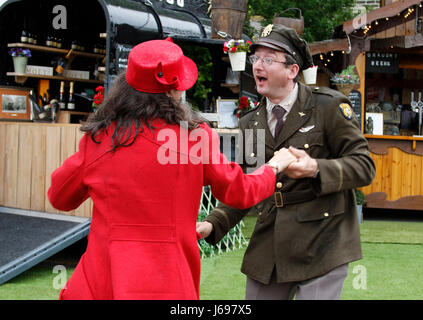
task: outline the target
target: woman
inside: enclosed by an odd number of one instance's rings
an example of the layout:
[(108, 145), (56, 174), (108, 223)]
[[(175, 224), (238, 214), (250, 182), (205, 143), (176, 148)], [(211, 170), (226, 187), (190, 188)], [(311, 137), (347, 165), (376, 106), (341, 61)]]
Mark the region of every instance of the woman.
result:
[(267, 164), (250, 175), (245, 175), (238, 164), (230, 163), (219, 150), (219, 137), (208, 126), (195, 120), (189, 109), (179, 102), (183, 91), (192, 87), (197, 78), (197, 68), (193, 61), (183, 55), (182, 50), (173, 42), (165, 40), (154, 40), (139, 44), (130, 51), (127, 72), (116, 79), (113, 87), (96, 113), (82, 126), (85, 136), (81, 139), (78, 152), (66, 160), (52, 175), (52, 182), (48, 193), (49, 199), (53, 206), (61, 210), (73, 210), (89, 197), (94, 201), (93, 213), (87, 248), (70, 279), (60, 295), (61, 299), (199, 299), (200, 261), (195, 228), (203, 185), (210, 185), (214, 196), (226, 204), (240, 208), (249, 208), (274, 193), (275, 175), (295, 159), (285, 148), (275, 156), (273, 168)]

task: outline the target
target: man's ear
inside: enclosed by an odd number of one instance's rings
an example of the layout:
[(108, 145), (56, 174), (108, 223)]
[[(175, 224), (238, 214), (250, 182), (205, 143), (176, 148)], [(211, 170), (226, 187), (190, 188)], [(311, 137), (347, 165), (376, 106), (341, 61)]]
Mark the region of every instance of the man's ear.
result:
[(296, 78), (300, 71), (300, 66), (299, 68), (298, 64), (294, 64), (290, 66), (290, 71), (291, 71), (289, 75), (289, 78), (293, 80)]

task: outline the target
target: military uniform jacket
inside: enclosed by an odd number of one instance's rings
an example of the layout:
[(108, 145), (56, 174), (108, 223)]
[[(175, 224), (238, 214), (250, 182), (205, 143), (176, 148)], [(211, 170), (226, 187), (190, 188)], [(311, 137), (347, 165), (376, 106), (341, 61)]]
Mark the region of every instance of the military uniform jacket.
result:
[[(262, 99), (258, 107), (244, 115), (239, 122), (240, 131), (243, 137), (238, 159), (243, 165), (244, 170), (267, 161), (282, 147), (292, 146), (305, 151), (313, 158), (317, 160), (320, 172), (317, 178), (292, 179), (282, 173), (278, 175), (275, 186), (274, 194), (257, 205), (258, 219), (243, 260), (241, 271), (251, 278), (268, 285), (273, 270), (276, 266), (277, 282), (301, 281), (325, 274), (335, 267), (361, 258), (360, 234), (353, 188), (370, 184), (375, 174), (375, 167), (368, 150), (368, 144), (358, 126), (358, 122), (350, 106), (350, 101), (343, 95), (337, 91), (326, 88), (311, 88), (299, 83), (298, 97), (286, 119), (284, 126), (279, 136), (275, 139), (270, 132), (267, 123), (266, 99)], [(236, 225), (249, 210), (238, 210), (220, 204), (205, 220), (213, 223), (214, 231), (206, 240), (214, 245), (235, 225)], [(248, 133), (256, 137), (250, 140)], [(252, 141), (252, 148), (247, 144)], [(259, 151), (264, 146), (264, 152)]]

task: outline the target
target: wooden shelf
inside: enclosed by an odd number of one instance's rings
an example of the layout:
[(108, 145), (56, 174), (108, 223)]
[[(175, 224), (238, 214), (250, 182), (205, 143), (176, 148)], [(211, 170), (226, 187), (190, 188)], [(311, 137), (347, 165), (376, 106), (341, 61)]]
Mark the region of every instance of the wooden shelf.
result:
[(224, 87), (228, 88), (235, 94), (239, 93), (240, 91), (240, 85), (238, 84), (233, 84), (221, 83), (221, 86)]
[(378, 139), (396, 140), (400, 140), (419, 141), (423, 141), (423, 136), (415, 136), (417, 137), (411, 136), (402, 136), (384, 135), (376, 135), (364, 134), (365, 138)]
[(15, 76), (15, 81), (22, 84), (23, 83), (29, 78), (49, 79), (63, 81), (68, 81), (81, 82), (97, 84), (103, 84), (103, 81), (97, 80), (88, 79), (72, 78), (60, 76), (39, 75), (35, 74), (21, 74), (13, 72), (7, 72), (7, 76)]
[(77, 56), (81, 56), (91, 58), (96, 58), (101, 59), (105, 57), (105, 55), (103, 54), (98, 54), (79, 51), (76, 51), (72, 49), (63, 49), (55, 48), (44, 46), (30, 44), (22, 43), (10, 43), (9, 42), (8, 47), (17, 47), (26, 48), (31, 50), (44, 52), (61, 54), (68, 55), (66, 54)]

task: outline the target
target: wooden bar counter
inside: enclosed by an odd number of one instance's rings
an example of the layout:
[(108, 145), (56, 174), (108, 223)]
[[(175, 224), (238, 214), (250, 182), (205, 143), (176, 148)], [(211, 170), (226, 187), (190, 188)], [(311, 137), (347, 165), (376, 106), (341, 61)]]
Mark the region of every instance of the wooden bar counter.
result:
[(402, 209), (411, 210), (423, 210), (423, 137), (403, 136), (389, 136), (365, 135), (368, 140), (371, 154), (376, 166), (376, 176), (372, 184), (361, 189), (366, 196), (366, 206), (370, 208)]
[(51, 206), (48, 200), (47, 191), (50, 186), (51, 173), (62, 164), (65, 159), (77, 151), (79, 141), (83, 134), (79, 130), (80, 124), (59, 124), (24, 122), (0, 122), (0, 206), (10, 207), (52, 213), (59, 213), (84, 217), (91, 217), (92, 209), (92, 202), (90, 198), (77, 209), (69, 212), (58, 211)]

